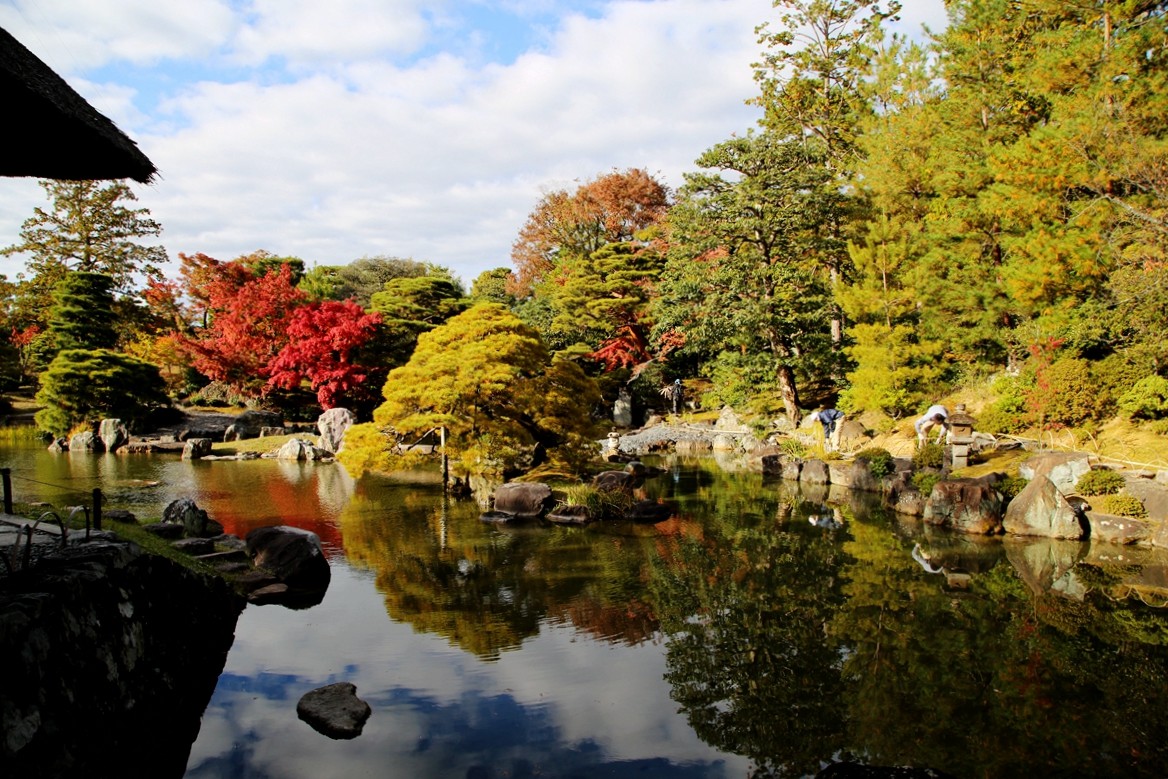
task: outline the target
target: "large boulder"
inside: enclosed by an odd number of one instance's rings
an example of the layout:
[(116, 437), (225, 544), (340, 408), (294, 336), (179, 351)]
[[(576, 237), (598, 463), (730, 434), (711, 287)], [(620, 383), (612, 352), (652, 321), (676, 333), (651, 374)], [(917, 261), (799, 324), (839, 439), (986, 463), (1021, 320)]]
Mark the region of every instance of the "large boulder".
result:
[(1037, 455), (1024, 462), (1019, 468), (1020, 475), (1030, 481), (1040, 476), (1044, 476), (1050, 480), (1063, 495), (1072, 494), (1079, 478), (1090, 470), (1088, 455), (1080, 452), (1045, 452)]
[(83, 431), (70, 437), (68, 447), (69, 451), (75, 451), (99, 453), (104, 451), (104, 446), (100, 438), (93, 431)]
[(1037, 474), (1024, 489), (1009, 502), (1003, 520), (1003, 529), (1012, 535), (1035, 536), (1068, 539), (1080, 539), (1086, 537), (1089, 529), (1084, 517), (1065, 497), (1050, 479)]
[(923, 521), (928, 524), (950, 528), (957, 531), (974, 534), (996, 534), (1002, 530), (1003, 496), (988, 481), (981, 479), (964, 478), (939, 481), (934, 487), (926, 503), (922, 517)]
[(746, 432), (748, 430), (739, 417), (730, 406), (724, 406), (721, 410), (718, 418), (714, 426), (716, 430), (721, 431)]
[(591, 485), (597, 490), (603, 492), (614, 492), (619, 491), (630, 492), (635, 487), (639, 480), (636, 475), (628, 471), (608, 470), (595, 475)]
[(1157, 527), (1144, 519), (1120, 516), (1094, 512), (1088, 512), (1087, 517), (1090, 527), (1090, 536), (1093, 542), (1099, 541), (1122, 545), (1146, 544), (1151, 543)]
[(319, 537), (314, 533), (303, 529), (287, 526), (264, 526), (251, 531), (245, 536), (246, 550), (256, 568), (263, 569), (291, 588), (306, 591), (319, 591), (322, 596), (331, 578), (331, 571), (322, 549)]
[(299, 461), (314, 461), (332, 458), (332, 453), (314, 445), (309, 441), (294, 437), (282, 445), (273, 455), (276, 460)]
[(129, 442), (129, 434), (127, 428), (121, 419), (109, 418), (100, 421), (98, 435), (107, 452), (115, 452)]
[(831, 475), (828, 465), (823, 461), (815, 459), (811, 459), (803, 462), (799, 477), (801, 483), (824, 485), (831, 483)]
[(866, 492), (880, 492), (882, 488), (881, 481), (873, 477), (867, 464), (860, 460), (847, 461), (843, 460), (829, 461), (828, 463), (831, 484)]
[(223, 528), (219, 523), (209, 518), (206, 511), (198, 507), (196, 503), (190, 498), (180, 498), (167, 505), (163, 513), (162, 524), (182, 526), (184, 535), (191, 537), (209, 537), (223, 534)]
[(621, 389), (614, 404), (613, 415), (613, 422), (616, 427), (624, 428), (628, 428), (632, 426), (633, 417), (632, 398), (630, 393), (626, 389)]
[(858, 421), (851, 419), (845, 419), (840, 425), (838, 433), (839, 445), (841, 450), (853, 450), (862, 446), (870, 439), (864, 426)]
[(224, 433), (224, 441), (229, 441), (258, 438), (263, 427), (283, 427), (283, 420), (281, 415), (274, 412), (255, 410), (248, 410), (238, 415)]
[(552, 504), (552, 490), (547, 484), (533, 482), (511, 482), (502, 485), (495, 490), (493, 504), (495, 512), (519, 518), (537, 518), (545, 514)]
[(361, 734), (364, 725), (371, 713), (370, 705), (356, 696), (356, 686), (348, 682), (338, 682), (311, 691), (302, 696), (297, 705), (297, 713), (299, 718), (324, 735), (336, 739), (351, 739)]
[(335, 454), (341, 450), (345, 433), (356, 421), (355, 415), (346, 408), (331, 408), (321, 414), (317, 421), (317, 428), (320, 434), (317, 444), (319, 448)]
[(188, 460), (199, 459), (211, 455), (213, 450), (212, 446), (214, 442), (209, 438), (190, 438), (185, 441), (181, 459)]

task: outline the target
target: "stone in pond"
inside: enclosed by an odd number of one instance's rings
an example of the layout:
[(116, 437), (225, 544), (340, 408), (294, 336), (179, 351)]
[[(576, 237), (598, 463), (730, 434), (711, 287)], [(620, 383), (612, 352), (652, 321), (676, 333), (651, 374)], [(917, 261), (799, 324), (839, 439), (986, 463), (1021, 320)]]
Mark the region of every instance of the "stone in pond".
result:
[(351, 739), (361, 734), (364, 725), (371, 713), (371, 708), (368, 703), (356, 697), (356, 686), (348, 682), (338, 682), (308, 692), (297, 703), (297, 713), (300, 718), (320, 733), (335, 739)]

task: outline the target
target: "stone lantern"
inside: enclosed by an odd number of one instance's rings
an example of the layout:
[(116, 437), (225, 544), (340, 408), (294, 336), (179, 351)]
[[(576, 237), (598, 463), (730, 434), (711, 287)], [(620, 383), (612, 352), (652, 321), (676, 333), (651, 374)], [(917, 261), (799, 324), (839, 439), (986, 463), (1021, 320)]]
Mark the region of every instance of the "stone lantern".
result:
[(947, 420), (949, 428), (948, 437), (950, 445), (950, 457), (951, 467), (955, 469), (967, 467), (969, 454), (974, 441), (974, 431), (975, 419), (966, 412), (965, 404), (958, 404)]

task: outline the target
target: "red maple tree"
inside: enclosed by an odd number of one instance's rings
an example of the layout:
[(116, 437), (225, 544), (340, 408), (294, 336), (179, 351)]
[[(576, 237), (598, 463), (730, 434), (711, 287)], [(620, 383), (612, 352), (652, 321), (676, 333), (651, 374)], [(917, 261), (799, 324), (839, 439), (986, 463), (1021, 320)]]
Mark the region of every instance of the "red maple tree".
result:
[(382, 317), (376, 313), (365, 313), (361, 306), (350, 300), (342, 302), (328, 301), (300, 306), (288, 318), (286, 329), (289, 341), (267, 366), (269, 386), (293, 389), (306, 379), (316, 392), (318, 401), (324, 409), (336, 407), (343, 401), (355, 401), (358, 406), (381, 386), (374, 379), (379, 375), (376, 368), (359, 364), (356, 360), (357, 353), (375, 334)]
[(217, 280), (204, 287), (209, 323), (192, 337), (183, 338), (183, 345), (191, 356), (192, 365), (207, 377), (224, 383), (240, 394), (256, 396), (266, 391), (267, 367), (289, 342), (289, 321), (306, 296), (291, 283), (291, 271), (286, 265), (259, 277), (254, 277), (237, 286), (228, 280)]

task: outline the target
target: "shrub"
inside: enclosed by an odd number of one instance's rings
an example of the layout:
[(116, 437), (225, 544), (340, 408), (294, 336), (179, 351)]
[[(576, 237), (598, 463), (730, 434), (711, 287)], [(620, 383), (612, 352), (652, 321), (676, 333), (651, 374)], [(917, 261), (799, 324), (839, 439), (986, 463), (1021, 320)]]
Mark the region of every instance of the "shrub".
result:
[(786, 437), (779, 441), (778, 446), (781, 451), (786, 455), (798, 458), (802, 458), (806, 456), (808, 452), (808, 447), (800, 441), (794, 438)]
[(1002, 494), (1007, 502), (1008, 502), (1018, 495), (1029, 483), (1026, 479), (1019, 476), (1011, 476), (1002, 480), (995, 485), (995, 489)]
[(1076, 490), (1083, 495), (1090, 496), (1111, 495), (1117, 493), (1124, 487), (1125, 479), (1117, 472), (1105, 469), (1093, 469), (1082, 475), (1076, 483)]
[(155, 407), (168, 405), (164, 382), (156, 366), (107, 349), (71, 349), (61, 351), (40, 378), (41, 386), (35, 400), (43, 407), (34, 415), (39, 428), (60, 436), (77, 425), (95, 422), (104, 417), (117, 417), (132, 425)]
[(1113, 353), (1102, 359), (1092, 363), (1092, 374), (1101, 387), (1105, 388), (1113, 397), (1119, 397), (1132, 388), (1136, 383), (1147, 375), (1146, 363), (1141, 360), (1134, 360), (1127, 353)]
[(996, 435), (1019, 433), (1029, 425), (1028, 413), (1024, 412), (1009, 411), (995, 404), (977, 417), (976, 430)]
[(943, 445), (934, 443), (926, 443), (915, 452), (912, 459), (913, 465), (918, 468), (939, 468), (943, 466), (945, 450)]
[(1069, 426), (1081, 426), (1085, 423), (1104, 419), (1110, 412), (1113, 404), (1109, 393), (1100, 385), (1091, 372), (1090, 363), (1081, 359), (1059, 359), (1043, 370), (1032, 396), (1032, 409), (1041, 413), (1045, 423)]
[(893, 456), (886, 449), (873, 447), (862, 450), (855, 455), (855, 459), (866, 464), (871, 475), (876, 478), (881, 478), (895, 471), (895, 465)]
[(1160, 435), (1168, 436), (1168, 419), (1163, 419), (1152, 422), (1149, 427), (1153, 433)]
[(1119, 398), (1118, 404), (1121, 411), (1133, 418), (1138, 418), (1155, 420), (1168, 417), (1168, 379), (1157, 375), (1151, 375), (1140, 380)]
[(919, 471), (914, 473), (911, 479), (913, 485), (921, 495), (927, 496), (931, 494), (932, 490), (936, 483), (943, 479), (942, 474), (930, 471)]
[(1120, 516), (1138, 518), (1147, 517), (1146, 508), (1140, 499), (1134, 496), (1126, 494), (1104, 495), (1100, 501), (1091, 503), (1093, 507), (1104, 513)]

